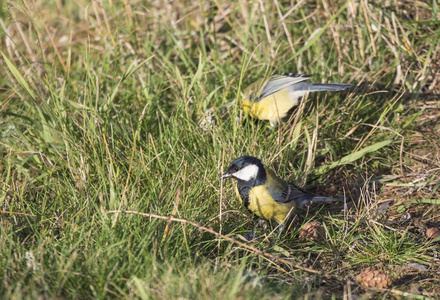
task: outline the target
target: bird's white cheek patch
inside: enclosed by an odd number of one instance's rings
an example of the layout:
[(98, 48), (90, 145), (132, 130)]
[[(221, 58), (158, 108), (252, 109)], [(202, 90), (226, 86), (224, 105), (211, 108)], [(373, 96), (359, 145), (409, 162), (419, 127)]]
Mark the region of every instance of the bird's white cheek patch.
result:
[(257, 165), (249, 165), (234, 173), (233, 176), (239, 179), (244, 181), (248, 181), (252, 179), (255, 179), (257, 175), (259, 170)]

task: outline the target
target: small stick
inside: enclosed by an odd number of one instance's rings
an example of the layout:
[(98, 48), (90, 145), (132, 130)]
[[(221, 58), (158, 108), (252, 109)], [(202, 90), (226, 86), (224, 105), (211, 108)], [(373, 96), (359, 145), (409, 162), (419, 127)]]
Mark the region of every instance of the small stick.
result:
[(122, 213), (129, 214), (135, 214), (140, 215), (144, 217), (154, 218), (166, 220), (170, 222), (173, 221), (191, 225), (203, 231), (213, 234), (218, 238), (223, 238), (223, 239), (236, 244), (243, 248), (252, 252), (264, 258), (269, 258), (275, 261), (281, 262), (300, 270), (310, 273), (315, 274), (319, 274), (322, 272), (309, 268), (305, 267), (295, 264), (288, 260), (283, 258), (277, 257), (271, 254), (260, 250), (253, 246), (246, 244), (228, 236), (219, 233), (210, 228), (205, 227), (197, 223), (190, 221), (169, 216), (163, 216), (155, 214), (149, 213), (142, 213), (137, 211), (127, 210), (129, 211), (121, 210), (114, 210), (110, 211), (106, 211), (106, 214), (111, 214), (115, 213), (118, 214)]

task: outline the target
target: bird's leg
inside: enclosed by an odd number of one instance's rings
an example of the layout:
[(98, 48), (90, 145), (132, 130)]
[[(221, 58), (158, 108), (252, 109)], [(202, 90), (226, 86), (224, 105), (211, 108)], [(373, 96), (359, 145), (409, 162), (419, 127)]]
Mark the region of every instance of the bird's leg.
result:
[(256, 237), (255, 230), (260, 227), (260, 226), (265, 225), (265, 220), (261, 219), (259, 219), (257, 223), (255, 225), (252, 232), (248, 232), (245, 234), (245, 238), (249, 241), (253, 240)]
[(261, 219), (259, 219), (257, 223), (256, 223), (254, 227), (254, 231), (261, 226), (265, 224), (265, 220)]
[(284, 224), (279, 224), (278, 237), (279, 239), (281, 235), (284, 230), (285, 226)]

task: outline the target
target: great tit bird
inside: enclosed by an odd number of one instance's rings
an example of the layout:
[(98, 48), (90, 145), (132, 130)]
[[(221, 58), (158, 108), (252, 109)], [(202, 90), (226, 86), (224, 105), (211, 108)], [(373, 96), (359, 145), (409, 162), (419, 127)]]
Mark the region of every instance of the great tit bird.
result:
[[(236, 192), (238, 197), (245, 207), (261, 219), (271, 221), (275, 221), (279, 223), (279, 234), (281, 234), (284, 228), (284, 223), (294, 212), (295, 208), (300, 208), (309, 203), (314, 202), (333, 202), (339, 200), (334, 198), (318, 196), (311, 193), (307, 192), (295, 185), (287, 182), (278, 177), (270, 170), (265, 168), (261, 160), (251, 156), (243, 156), (234, 160), (230, 165), (225, 173), (221, 177), (221, 179), (228, 178), (233, 178), (237, 180)], [(260, 220), (257, 225), (261, 223)]]
[(289, 73), (284, 73), (280, 75), (274, 75), (265, 80), (263, 79), (252, 84), (244, 90), (242, 97), (242, 107), (244, 112), (257, 119), (270, 121), (271, 126), (276, 126), (280, 120), (286, 117), (291, 109), (299, 104), (300, 98), (310, 92), (327, 91), (341, 91), (354, 86), (351, 84), (333, 83), (325, 84), (319, 84), (306, 82), (312, 76)]

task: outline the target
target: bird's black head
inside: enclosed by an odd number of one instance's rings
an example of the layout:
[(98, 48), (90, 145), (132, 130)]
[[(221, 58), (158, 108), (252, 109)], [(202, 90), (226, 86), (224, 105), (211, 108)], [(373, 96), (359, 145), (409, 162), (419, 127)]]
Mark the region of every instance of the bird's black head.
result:
[(230, 165), (226, 171), (221, 178), (227, 178), (231, 177), (239, 181), (244, 182), (255, 182), (254, 186), (255, 185), (265, 184), (266, 179), (266, 172), (262, 161), (257, 158), (250, 156), (243, 156), (234, 160)]

